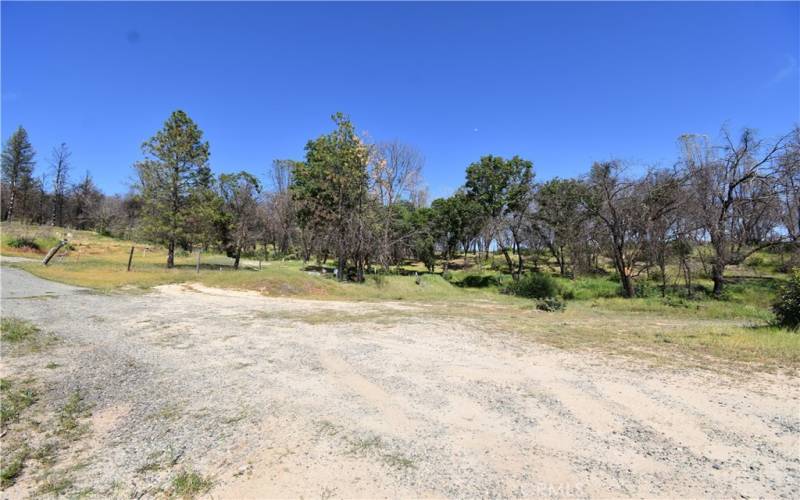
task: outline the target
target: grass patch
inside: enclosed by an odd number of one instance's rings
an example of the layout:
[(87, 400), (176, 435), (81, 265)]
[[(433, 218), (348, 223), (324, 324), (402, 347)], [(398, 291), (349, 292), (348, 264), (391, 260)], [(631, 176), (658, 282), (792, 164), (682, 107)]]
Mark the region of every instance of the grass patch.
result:
[(31, 381), (27, 381), (19, 383), (6, 378), (0, 380), (0, 428), (5, 430), (8, 425), (18, 421), (22, 412), (36, 402), (37, 398), (37, 392), (33, 389)]
[(9, 352), (17, 355), (32, 352), (38, 352), (55, 342), (56, 338), (52, 335), (46, 335), (35, 325), (28, 321), (11, 317), (5, 317), (0, 320), (0, 344)]
[(58, 426), (57, 427), (57, 433), (63, 437), (72, 440), (77, 439), (88, 431), (88, 426), (81, 424), (80, 419), (84, 417), (88, 416), (88, 409), (79, 391), (75, 390), (69, 397), (57, 415)]
[(63, 471), (52, 471), (40, 481), (39, 486), (36, 491), (36, 495), (42, 495), (61, 496), (74, 487), (74, 481), (72, 477)]
[(28, 321), (10, 317), (0, 319), (0, 339), (6, 342), (15, 343), (32, 340), (40, 331), (34, 324)]
[(17, 478), (24, 469), (26, 460), (28, 459), (30, 451), (27, 445), (22, 445), (20, 448), (12, 452), (7, 449), (4, 450), (2, 457), (2, 464), (0, 467), (0, 488), (6, 488), (14, 484)]
[(209, 478), (206, 478), (194, 471), (182, 471), (172, 479), (170, 494), (173, 496), (183, 498), (192, 498), (202, 494), (210, 490), (213, 485), (213, 481)]

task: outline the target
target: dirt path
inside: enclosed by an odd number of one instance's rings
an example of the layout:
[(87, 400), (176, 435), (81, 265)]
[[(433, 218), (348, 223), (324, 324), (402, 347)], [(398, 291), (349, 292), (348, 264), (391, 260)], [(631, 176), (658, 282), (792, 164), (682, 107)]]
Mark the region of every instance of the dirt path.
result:
[[(251, 293), (222, 291), (193, 286), (166, 286), (153, 293), (100, 295), (35, 278), (17, 269), (2, 269), (2, 313), (31, 320), (61, 337), (58, 345), (45, 352), (3, 359), (2, 376), (30, 373), (45, 384), (54, 401), (78, 387), (91, 406), (93, 432), (74, 487), (90, 488), (95, 495), (153, 496), (166, 489), (178, 470), (194, 470), (214, 479), (214, 498), (315, 497), (663, 496), (774, 497), (800, 497), (800, 390), (796, 380), (749, 373), (736, 379), (707, 372), (648, 369), (629, 362), (544, 347), (511, 334), (488, 334), (471, 324), (430, 318), (424, 305), (327, 302), (264, 298)], [(25, 496), (35, 482), (27, 475), (2, 496)], [(61, 369), (45, 370), (47, 362), (59, 363)]]

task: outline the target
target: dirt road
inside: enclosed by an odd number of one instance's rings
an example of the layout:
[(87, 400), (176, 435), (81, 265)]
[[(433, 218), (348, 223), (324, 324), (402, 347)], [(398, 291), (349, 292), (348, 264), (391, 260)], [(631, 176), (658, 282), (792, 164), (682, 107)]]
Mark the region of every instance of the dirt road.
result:
[[(633, 496), (800, 497), (800, 391), (797, 380), (765, 374), (719, 375), (713, 372), (647, 368), (629, 360), (552, 349), (511, 333), (488, 333), (473, 322), (436, 319), (425, 305), (344, 303), (265, 298), (249, 293), (207, 289), (197, 286), (167, 286), (147, 294), (98, 294), (41, 280), (16, 269), (2, 269), (2, 315), (30, 319), (59, 337), (59, 343), (41, 352), (3, 358), (2, 377), (34, 376), (55, 406), (78, 388), (90, 409), (91, 436), (68, 452), (84, 465), (74, 473), (75, 487), (100, 496), (156, 496), (167, 489), (177, 470), (193, 470), (215, 481), (210, 495), (216, 498), (315, 497), (586, 497)], [(35, 488), (35, 472), (26, 472), (3, 497), (25, 496)]]

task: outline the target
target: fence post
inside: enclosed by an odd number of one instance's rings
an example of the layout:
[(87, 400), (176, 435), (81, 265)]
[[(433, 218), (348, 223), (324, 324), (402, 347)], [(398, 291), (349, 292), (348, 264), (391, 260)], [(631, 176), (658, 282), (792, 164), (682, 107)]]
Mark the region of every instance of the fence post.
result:
[(199, 274), (200, 270), (201, 251), (199, 248), (197, 252), (196, 265), (196, 273)]
[(131, 270), (132, 261), (135, 247), (133, 246), (131, 246), (128, 263), (127, 266), (127, 271), (130, 272)]
[(43, 265), (47, 266), (50, 261), (53, 257), (63, 246), (67, 244), (67, 240), (65, 239), (59, 242), (56, 246), (51, 249), (45, 257), (42, 262)]

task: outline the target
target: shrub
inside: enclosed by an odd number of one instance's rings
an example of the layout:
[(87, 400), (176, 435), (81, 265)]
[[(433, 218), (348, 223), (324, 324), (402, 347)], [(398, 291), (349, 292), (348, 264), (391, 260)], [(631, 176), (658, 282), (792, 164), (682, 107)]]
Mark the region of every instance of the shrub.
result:
[(650, 296), (654, 294), (654, 289), (651, 284), (644, 281), (637, 281), (634, 286), (635, 296), (641, 298)]
[(514, 295), (522, 297), (541, 299), (556, 297), (559, 292), (559, 288), (558, 284), (553, 278), (548, 275), (539, 273), (531, 273), (523, 276), (517, 281), (511, 283), (506, 287), (505, 292)]
[(376, 287), (381, 288), (385, 285), (386, 281), (385, 275), (381, 274), (372, 274), (368, 277), (375, 283)]
[(776, 317), (776, 323), (781, 326), (793, 330), (797, 330), (800, 326), (800, 268), (793, 273), (789, 281), (782, 289), (773, 305), (773, 311)]
[(565, 300), (574, 300), (576, 297), (575, 291), (572, 289), (563, 289), (561, 293), (561, 297)]
[(444, 271), (442, 274), (442, 278), (447, 281), (449, 282), (450, 281), (453, 279), (453, 275), (451, 271), (447, 270), (449, 271)]
[(766, 261), (762, 256), (754, 255), (750, 257), (745, 261), (745, 266), (749, 268), (754, 270), (761, 267), (765, 265)]
[(11, 238), (8, 242), (8, 246), (15, 248), (25, 248), (35, 250), (41, 250), (39, 245), (33, 238), (21, 236), (19, 237)]
[(563, 311), (567, 305), (562, 301), (554, 297), (549, 297), (537, 301), (536, 308), (541, 311), (550, 312)]
[(483, 275), (466, 275), (458, 284), (459, 286), (473, 288), (482, 288), (492, 286), (496, 286), (501, 284), (501, 278), (497, 276), (493, 275), (481, 276)]

